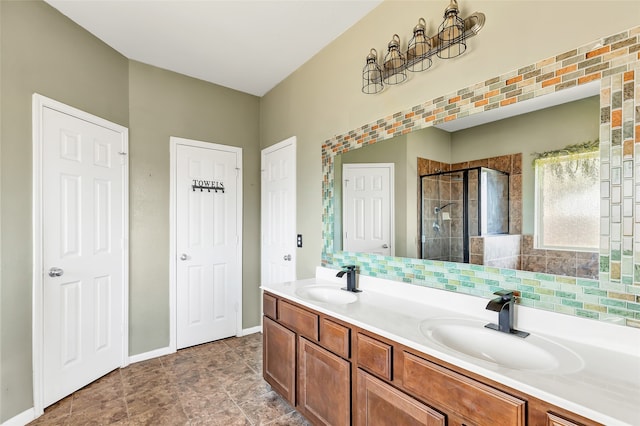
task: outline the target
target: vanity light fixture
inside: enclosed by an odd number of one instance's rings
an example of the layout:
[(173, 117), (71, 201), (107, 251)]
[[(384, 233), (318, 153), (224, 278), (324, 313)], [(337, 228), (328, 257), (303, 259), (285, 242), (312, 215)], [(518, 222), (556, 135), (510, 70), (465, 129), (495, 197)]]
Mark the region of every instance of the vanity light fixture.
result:
[(432, 61), (428, 54), (431, 49), (431, 44), (430, 39), (426, 34), (426, 23), (424, 18), (420, 18), (418, 24), (414, 27), (413, 34), (413, 38), (410, 40), (407, 51), (407, 61), (408, 59), (407, 69), (412, 72), (418, 72), (426, 70), (432, 65)]
[(377, 62), (377, 51), (372, 48), (367, 58), (365, 66), (362, 73), (363, 83), (362, 91), (366, 94), (372, 94), (380, 92), (383, 88), (382, 75), (382, 71)]
[(458, 16), (459, 10), (457, 0), (451, 0), (450, 4), (445, 10), (443, 23), (440, 25), (438, 33), (438, 44), (441, 48), (436, 51), (439, 58), (448, 59), (456, 57), (462, 54), (466, 50), (465, 33), (465, 22)]
[(400, 50), (400, 39), (398, 35), (394, 34), (391, 41), (388, 44), (388, 52), (385, 57), (383, 65), (384, 69), (383, 79), (385, 83), (391, 85), (401, 83), (407, 79), (406, 68), (406, 62), (405, 57)]
[(409, 42), (406, 53), (402, 53), (400, 46), (400, 38), (396, 33), (388, 44), (388, 52), (385, 57), (382, 68), (378, 65), (376, 49), (371, 49), (366, 59), (366, 64), (363, 70), (362, 92), (366, 94), (373, 94), (378, 93), (384, 89), (384, 84), (392, 85), (401, 83), (407, 79), (406, 70), (413, 72), (421, 72), (431, 67), (433, 54), (444, 59), (455, 58), (465, 52), (467, 39), (476, 35), (485, 24), (485, 15), (477, 11), (465, 19), (460, 18), (457, 0), (451, 0), (444, 12), (444, 19), (436, 35), (432, 36), (426, 35), (426, 21), (421, 17), (413, 30), (413, 36)]

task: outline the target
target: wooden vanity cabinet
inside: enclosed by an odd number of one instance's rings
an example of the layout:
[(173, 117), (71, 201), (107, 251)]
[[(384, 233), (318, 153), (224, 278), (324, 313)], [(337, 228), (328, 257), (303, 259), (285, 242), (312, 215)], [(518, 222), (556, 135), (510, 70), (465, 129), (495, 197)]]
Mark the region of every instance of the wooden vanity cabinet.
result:
[(263, 339), (263, 376), (268, 383), (314, 425), (346, 426), (353, 424), (359, 426), (501, 426), (595, 426), (600, 424), (471, 372), (459, 368), (353, 325), (265, 292), (264, 296)]
[(341, 426), (351, 426), (351, 389), (352, 385), (350, 356), (351, 350), (351, 329), (338, 321), (268, 293), (264, 293), (263, 304), (265, 311), (263, 318), (263, 377), (270, 385), (314, 425)]

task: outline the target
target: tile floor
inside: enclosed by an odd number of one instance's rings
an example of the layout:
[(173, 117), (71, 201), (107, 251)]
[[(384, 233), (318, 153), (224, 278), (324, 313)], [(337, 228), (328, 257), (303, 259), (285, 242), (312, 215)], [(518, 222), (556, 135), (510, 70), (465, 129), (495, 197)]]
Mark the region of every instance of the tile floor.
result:
[(262, 378), (262, 334), (257, 333), (240, 338), (231, 338), (182, 350), (167, 356), (133, 364), (125, 368), (114, 371), (45, 410), (45, 414), (29, 425), (200, 425), (227, 426), (244, 425), (309, 426), (308, 422), (270, 388)]

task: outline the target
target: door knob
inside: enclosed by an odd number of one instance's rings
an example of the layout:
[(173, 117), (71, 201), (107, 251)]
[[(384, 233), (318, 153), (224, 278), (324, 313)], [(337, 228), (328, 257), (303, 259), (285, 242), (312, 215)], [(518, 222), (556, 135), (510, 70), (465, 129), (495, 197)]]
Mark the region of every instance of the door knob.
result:
[(48, 273), (50, 277), (58, 277), (63, 275), (64, 274), (64, 270), (60, 268), (56, 267), (51, 267)]
[(388, 244), (383, 244), (382, 248), (386, 249), (390, 247), (389, 246)]
[(292, 256), (289, 254), (287, 255), (285, 255), (283, 259), (286, 261), (290, 261), (292, 260)]
[(184, 254), (181, 254), (180, 259), (183, 260), (183, 261), (188, 259), (188, 257), (186, 253), (182, 253)]

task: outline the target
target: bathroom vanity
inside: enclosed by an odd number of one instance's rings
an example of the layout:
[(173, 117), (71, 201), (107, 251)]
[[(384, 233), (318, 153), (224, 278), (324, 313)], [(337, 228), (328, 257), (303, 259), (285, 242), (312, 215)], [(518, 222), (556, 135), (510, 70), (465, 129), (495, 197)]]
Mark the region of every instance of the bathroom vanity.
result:
[[(497, 313), (485, 311), (486, 299), (367, 277), (360, 277), (361, 294), (339, 290), (344, 281), (335, 278), (335, 270), (318, 268), (317, 278), (263, 286), (264, 379), (314, 425), (622, 425), (640, 424), (640, 353), (639, 330), (518, 307), (516, 325), (532, 334), (524, 339), (484, 328), (484, 323), (497, 321)], [(574, 329), (571, 341), (561, 335)], [(612, 344), (603, 349), (608, 338)]]

